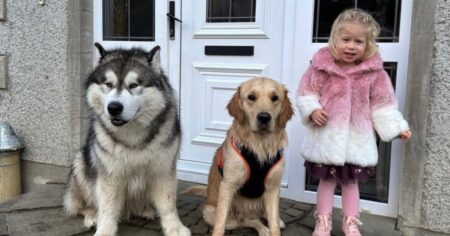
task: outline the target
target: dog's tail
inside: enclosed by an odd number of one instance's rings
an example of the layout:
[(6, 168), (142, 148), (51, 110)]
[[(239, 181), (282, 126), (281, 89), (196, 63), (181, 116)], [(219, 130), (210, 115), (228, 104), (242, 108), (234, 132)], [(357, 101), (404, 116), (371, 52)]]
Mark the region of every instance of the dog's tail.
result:
[(188, 188), (182, 191), (182, 194), (196, 195), (197, 196), (206, 197), (207, 195), (207, 186), (201, 185), (197, 185)]

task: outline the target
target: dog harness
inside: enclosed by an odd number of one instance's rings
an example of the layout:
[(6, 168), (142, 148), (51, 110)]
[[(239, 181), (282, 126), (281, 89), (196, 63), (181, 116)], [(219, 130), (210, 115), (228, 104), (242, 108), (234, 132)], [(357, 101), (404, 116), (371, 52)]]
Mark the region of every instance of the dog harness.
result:
[[(275, 167), (283, 158), (283, 149), (278, 150), (277, 154), (273, 157), (268, 158), (266, 161), (262, 162), (258, 161), (257, 155), (246, 147), (235, 143), (232, 137), (231, 145), (235, 151), (242, 160), (246, 166), (247, 177), (246, 181), (242, 187), (238, 191), (239, 195), (249, 198), (258, 198), (264, 193), (265, 189), (264, 183), (265, 184), (270, 173), (273, 167)], [(223, 178), (223, 168), (224, 166), (222, 149), (218, 151), (218, 170)]]

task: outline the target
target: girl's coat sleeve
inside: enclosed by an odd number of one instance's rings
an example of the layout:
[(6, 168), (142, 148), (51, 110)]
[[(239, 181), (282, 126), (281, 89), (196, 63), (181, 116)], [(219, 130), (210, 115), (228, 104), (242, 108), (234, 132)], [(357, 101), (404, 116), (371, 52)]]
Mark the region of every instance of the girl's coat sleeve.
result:
[(319, 102), (320, 94), (320, 90), (322, 86), (323, 81), (321, 81), (321, 77), (319, 76), (319, 72), (309, 65), (309, 67), (303, 76), (301, 80), (297, 91), (297, 95), (296, 104), (300, 114), (302, 122), (305, 124), (309, 124), (309, 118), (312, 112), (317, 109), (323, 108)]
[(383, 69), (378, 75), (371, 88), (370, 96), (371, 116), (373, 121), (374, 127), (377, 132), (382, 140), (387, 142), (390, 141), (396, 137), (402, 132), (408, 130), (409, 128), (407, 121), (403, 118), (402, 114), (398, 110), (398, 103), (395, 96), (394, 90), (389, 77), (387, 73)]

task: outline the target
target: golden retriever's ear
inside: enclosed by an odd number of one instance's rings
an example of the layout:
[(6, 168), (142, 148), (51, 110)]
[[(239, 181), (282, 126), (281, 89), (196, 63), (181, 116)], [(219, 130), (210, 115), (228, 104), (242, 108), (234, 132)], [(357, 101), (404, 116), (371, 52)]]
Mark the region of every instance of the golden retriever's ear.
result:
[(281, 109), (281, 112), (279, 116), (278, 122), (279, 127), (284, 128), (285, 128), (288, 121), (292, 118), (293, 114), (294, 114), (292, 105), (288, 96), (288, 92), (287, 89), (284, 89), (284, 98)]
[(228, 111), (230, 115), (236, 119), (239, 123), (244, 123), (245, 119), (245, 117), (242, 106), (240, 94), (240, 87), (239, 87), (229, 102), (227, 106)]

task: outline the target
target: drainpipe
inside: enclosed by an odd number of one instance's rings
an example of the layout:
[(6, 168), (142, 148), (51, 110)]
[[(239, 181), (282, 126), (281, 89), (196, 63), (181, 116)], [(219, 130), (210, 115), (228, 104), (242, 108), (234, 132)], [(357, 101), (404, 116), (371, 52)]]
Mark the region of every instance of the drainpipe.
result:
[(20, 152), (23, 148), (23, 144), (17, 136), (11, 126), (7, 123), (3, 121), (0, 121), (0, 202), (2, 202), (12, 198), (20, 194), (21, 192), (20, 160)]

